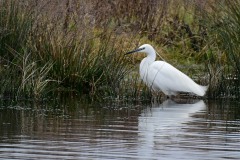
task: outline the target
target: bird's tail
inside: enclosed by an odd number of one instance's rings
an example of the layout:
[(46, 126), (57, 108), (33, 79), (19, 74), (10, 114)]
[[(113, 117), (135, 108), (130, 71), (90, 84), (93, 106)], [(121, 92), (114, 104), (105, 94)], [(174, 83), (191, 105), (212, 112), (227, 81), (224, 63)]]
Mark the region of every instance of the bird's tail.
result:
[(197, 94), (200, 96), (204, 96), (205, 95), (207, 90), (208, 90), (209, 85), (205, 86), (199, 85), (201, 92), (201, 94)]

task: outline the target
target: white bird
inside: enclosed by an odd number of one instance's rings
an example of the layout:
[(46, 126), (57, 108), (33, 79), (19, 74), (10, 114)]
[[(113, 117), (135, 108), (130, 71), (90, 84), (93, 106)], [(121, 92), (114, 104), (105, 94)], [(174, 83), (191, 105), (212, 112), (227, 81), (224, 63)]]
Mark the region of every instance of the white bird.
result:
[(188, 92), (193, 93), (199, 96), (204, 96), (208, 88), (207, 86), (203, 86), (199, 85), (186, 75), (174, 67), (170, 64), (164, 61), (155, 61), (156, 57), (156, 53), (154, 49), (151, 45), (147, 44), (144, 44), (137, 49), (126, 53), (126, 54), (130, 54), (136, 52), (143, 52), (147, 54), (147, 57), (146, 57), (141, 61), (140, 66), (140, 75), (141, 79), (145, 82), (150, 89), (157, 92), (158, 91), (162, 91), (165, 95), (170, 96), (175, 95), (179, 92)]

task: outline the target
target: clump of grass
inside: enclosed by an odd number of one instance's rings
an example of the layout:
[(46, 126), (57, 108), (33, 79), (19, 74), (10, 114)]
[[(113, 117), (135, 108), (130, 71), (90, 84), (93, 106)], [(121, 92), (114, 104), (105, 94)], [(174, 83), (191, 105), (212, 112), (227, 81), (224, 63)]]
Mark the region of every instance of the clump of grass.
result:
[[(14, 26), (19, 26), (29, 31), (23, 33), (25, 38), (17, 49), (14, 45), (14, 41), (6, 41), (2, 38), (1, 43), (4, 49), (1, 52), (1, 62), (5, 62), (1, 66), (1, 74), (7, 75), (7, 73), (12, 73), (12, 75), (6, 76), (1, 76), (1, 83), (5, 86), (1, 90), (2, 95), (9, 93), (14, 97), (29, 97), (33, 96), (37, 98), (42, 97), (51, 90), (53, 93), (65, 91), (72, 92), (76, 94), (85, 94), (106, 96), (119, 94), (120, 82), (128, 71), (121, 43), (121, 39), (116, 39), (116, 35), (106, 28), (100, 29), (93, 27), (88, 27), (84, 24), (75, 23), (74, 18), (78, 15), (68, 15), (66, 19), (62, 19), (63, 24), (59, 23), (48, 22), (51, 18), (44, 18), (45, 13), (38, 15), (32, 14), (38, 17), (30, 17), (33, 19), (38, 18), (38, 22), (31, 21), (31, 27), (21, 24), (30, 23), (29, 17), (20, 11), (10, 16), (12, 18), (22, 17), (22, 22), (15, 21)], [(10, 13), (12, 9), (8, 7), (12, 4), (4, 3), (3, 7)], [(17, 1), (12, 1), (15, 7), (19, 7), (23, 4)], [(3, 14), (1, 18), (9, 18), (7, 14)], [(13, 38), (19, 39), (18, 34), (15, 34)], [(7, 31), (12, 29), (7, 27)], [(10, 57), (6, 59), (6, 55)]]
[(211, 94), (212, 97), (230, 97), (232, 98), (239, 97), (240, 93), (240, 64), (240, 45), (239, 47), (240, 41), (239, 37), (240, 35), (240, 1), (228, 1), (223, 2), (218, 2), (217, 5), (212, 6), (211, 11), (207, 18), (208, 18), (209, 30), (209, 39), (210, 45), (208, 50), (205, 55), (209, 61), (208, 66), (209, 71), (210, 75), (211, 89), (212, 89)]
[(107, 92), (115, 93), (114, 88), (118, 87), (120, 82), (123, 78), (127, 70), (124, 59), (124, 54), (117, 42), (116, 37), (108, 31), (102, 31), (95, 33), (95, 30), (87, 30), (87, 34), (73, 27), (66, 32), (62, 32), (62, 30), (51, 30), (48, 32), (41, 31), (38, 39), (37, 37), (33, 37), (34, 41), (32, 41), (31, 47), (35, 54), (40, 58), (42, 62), (50, 61), (54, 62), (53, 68), (49, 71), (52, 78), (58, 82), (58, 91), (70, 91), (90, 94), (94, 95), (100, 91), (104, 94)]
[(12, 94), (16, 94), (18, 89), (20, 85), (20, 76), (19, 67), (15, 65), (19, 59), (16, 58), (14, 53), (20, 53), (20, 54), (24, 52), (24, 47), (28, 40), (28, 38), (31, 33), (32, 23), (33, 23), (32, 12), (21, 3), (17, 1), (13, 0), (8, 1), (4, 0), (0, 2), (0, 75), (1, 73), (0, 79), (0, 83), (1, 87), (0, 92), (5, 97), (11, 97)]

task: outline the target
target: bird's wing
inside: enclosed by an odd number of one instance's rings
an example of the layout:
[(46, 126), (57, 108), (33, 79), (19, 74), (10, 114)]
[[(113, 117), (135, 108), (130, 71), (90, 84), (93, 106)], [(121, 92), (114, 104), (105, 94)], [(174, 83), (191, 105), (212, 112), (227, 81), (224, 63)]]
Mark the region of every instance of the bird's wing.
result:
[(159, 89), (172, 92), (180, 92), (178, 91), (187, 92), (191, 92), (196, 93), (193, 91), (198, 90), (199, 86), (199, 85), (194, 82), (193, 80), (183, 73), (168, 63), (163, 61), (154, 61), (149, 67), (149, 74), (148, 72), (149, 81), (150, 81), (155, 85), (159, 87)]

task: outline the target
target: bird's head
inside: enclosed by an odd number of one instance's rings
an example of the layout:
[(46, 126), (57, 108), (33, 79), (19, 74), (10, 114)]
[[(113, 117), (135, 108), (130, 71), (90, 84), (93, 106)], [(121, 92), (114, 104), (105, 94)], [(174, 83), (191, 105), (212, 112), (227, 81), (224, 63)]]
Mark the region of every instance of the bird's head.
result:
[(131, 54), (137, 52), (141, 52), (149, 54), (151, 53), (155, 53), (155, 51), (151, 45), (147, 44), (144, 44), (142, 45), (138, 48), (132, 51), (127, 52), (126, 54)]

